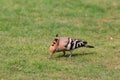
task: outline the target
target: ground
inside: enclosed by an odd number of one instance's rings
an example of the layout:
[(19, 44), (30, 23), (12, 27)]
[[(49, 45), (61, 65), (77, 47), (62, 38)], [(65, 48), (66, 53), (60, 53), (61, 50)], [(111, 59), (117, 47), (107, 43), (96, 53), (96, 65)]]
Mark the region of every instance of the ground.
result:
[[(66, 80), (64, 79), (71, 80), (120, 80), (120, 4), (120, 0), (64, 0), (0, 0), (0, 80)], [(84, 48), (80, 48), (73, 51), (73, 55), (71, 61), (68, 57), (70, 52), (67, 52), (67, 57), (61, 57), (62, 53), (55, 53), (52, 60), (48, 60), (49, 54), (49, 47), (54, 38), (57, 33), (60, 36), (66, 36), (74, 38), (81, 39), (87, 41), (91, 45), (96, 47), (92, 49)]]

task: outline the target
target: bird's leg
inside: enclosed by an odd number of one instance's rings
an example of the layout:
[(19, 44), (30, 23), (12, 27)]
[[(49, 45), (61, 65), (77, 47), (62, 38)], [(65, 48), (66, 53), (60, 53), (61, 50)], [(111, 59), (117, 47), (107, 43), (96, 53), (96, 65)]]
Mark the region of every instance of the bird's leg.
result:
[(65, 50), (64, 52), (63, 50), (63, 56), (67, 55), (66, 54)]
[(72, 51), (70, 51), (70, 55), (69, 57), (70, 59), (72, 55)]

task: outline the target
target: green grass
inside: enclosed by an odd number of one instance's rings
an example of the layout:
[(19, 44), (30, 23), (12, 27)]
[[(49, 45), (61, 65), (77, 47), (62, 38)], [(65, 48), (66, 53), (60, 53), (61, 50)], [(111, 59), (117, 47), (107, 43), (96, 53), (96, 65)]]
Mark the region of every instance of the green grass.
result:
[[(71, 80), (120, 80), (120, 4), (120, 0), (74, 0), (76, 1), (70, 0), (14, 0), (0, 0), (0, 80), (66, 80), (64, 79)], [(53, 60), (48, 60), (49, 54), (49, 47), (54, 38), (57, 33), (61, 36), (67, 36), (75, 38), (79, 38), (88, 41), (88, 43), (96, 47), (92, 49), (83, 48), (74, 50), (73, 52), (72, 61), (67, 57), (61, 57), (62, 53), (58, 53), (54, 54)], [(69, 54), (69, 52), (66, 53)]]

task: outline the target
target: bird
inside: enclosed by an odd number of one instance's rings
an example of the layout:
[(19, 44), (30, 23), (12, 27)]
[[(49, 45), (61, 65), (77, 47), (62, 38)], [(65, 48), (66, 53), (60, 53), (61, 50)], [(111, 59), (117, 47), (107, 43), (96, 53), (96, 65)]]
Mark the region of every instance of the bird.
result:
[(94, 48), (94, 46), (88, 45), (86, 41), (83, 41), (81, 40), (68, 37), (59, 37), (57, 33), (51, 45), (50, 46), (50, 55), (49, 59), (52, 59), (54, 53), (59, 52), (63, 52), (63, 56), (65, 56), (67, 50), (68, 51), (70, 52), (69, 58), (71, 58), (71, 57), (73, 53), (71, 52), (75, 49), (82, 47), (90, 48)]

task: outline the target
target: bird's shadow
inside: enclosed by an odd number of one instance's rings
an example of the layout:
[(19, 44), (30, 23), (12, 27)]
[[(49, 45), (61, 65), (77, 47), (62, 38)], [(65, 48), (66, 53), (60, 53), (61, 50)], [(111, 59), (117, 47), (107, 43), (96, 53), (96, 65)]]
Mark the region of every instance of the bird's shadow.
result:
[[(88, 52), (90, 53), (86, 52), (88, 53), (82, 52), (84, 53), (74, 53), (73, 52), (72, 57), (83, 56), (88, 55), (97, 54), (94, 52)], [(56, 56), (58, 57), (56, 58), (65, 57), (69, 57), (70, 55), (71, 54), (67, 54), (63, 56), (63, 55)]]

